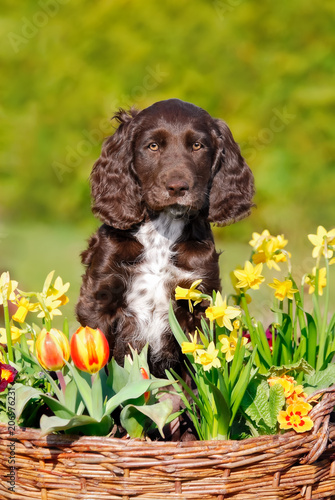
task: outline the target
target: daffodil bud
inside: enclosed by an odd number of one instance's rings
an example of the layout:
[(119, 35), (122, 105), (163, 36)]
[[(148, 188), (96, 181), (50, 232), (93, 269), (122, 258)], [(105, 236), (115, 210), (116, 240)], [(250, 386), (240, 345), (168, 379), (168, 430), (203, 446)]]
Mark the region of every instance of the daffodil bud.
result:
[(107, 339), (101, 330), (88, 327), (80, 327), (73, 335), (70, 342), (71, 355), (74, 363), (80, 370), (93, 374), (99, 371), (107, 362), (109, 358), (109, 347)]
[(59, 330), (52, 328), (49, 333), (44, 327), (37, 338), (35, 346), (37, 358), (43, 368), (50, 371), (57, 371), (61, 369), (69, 358), (70, 354), (70, 349), (68, 340), (64, 334), (64, 333)]

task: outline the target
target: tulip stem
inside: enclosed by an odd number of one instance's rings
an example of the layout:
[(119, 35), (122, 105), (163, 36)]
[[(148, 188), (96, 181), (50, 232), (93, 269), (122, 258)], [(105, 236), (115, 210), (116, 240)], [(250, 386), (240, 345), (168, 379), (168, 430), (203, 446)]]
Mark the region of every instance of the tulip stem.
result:
[(57, 371), (56, 373), (60, 384), (61, 389), (65, 397), (65, 393), (66, 385), (65, 380), (62, 372), (61, 371)]

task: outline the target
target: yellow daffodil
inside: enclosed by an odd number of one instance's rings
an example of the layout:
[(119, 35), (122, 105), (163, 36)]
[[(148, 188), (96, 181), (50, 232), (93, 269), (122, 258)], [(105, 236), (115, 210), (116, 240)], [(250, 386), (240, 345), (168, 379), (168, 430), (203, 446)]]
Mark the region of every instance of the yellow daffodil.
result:
[[(226, 360), (228, 362), (230, 362), (234, 357), (235, 352), (238, 341), (238, 332), (234, 329), (229, 336), (225, 335), (221, 335), (217, 338), (222, 343), (221, 352), (225, 354)], [(247, 338), (243, 337), (242, 337), (241, 341), (241, 345), (245, 345), (248, 341)]]
[(312, 408), (310, 404), (302, 402), (298, 402), (288, 406), (287, 411), (280, 411), (277, 419), (280, 425), (280, 429), (293, 429), (298, 433), (302, 432), (306, 432), (312, 429), (314, 424), (311, 418), (307, 416)]
[(253, 232), (252, 235), (252, 239), (249, 243), (254, 249), (256, 251), (262, 245), (263, 241), (272, 237), (267, 229), (260, 234), (256, 232)]
[[(231, 296), (234, 298), (236, 304), (239, 305), (240, 299), (241, 290), (238, 287), (237, 289), (237, 284), (239, 281), (235, 275), (233, 270), (230, 274), (231, 282), (236, 292), (236, 295)], [(244, 295), (247, 303), (248, 305), (252, 300), (249, 294), (245, 293)], [(236, 270), (240, 270), (242, 269), (239, 265)]]
[[(311, 255), (315, 258), (321, 257), (323, 255), (329, 259), (333, 256), (333, 252), (335, 244), (335, 228), (327, 232), (323, 226), (318, 226), (317, 230), (317, 234), (309, 234), (308, 237), (309, 241), (315, 246)], [(329, 249), (329, 246), (334, 247)]]
[(3, 272), (0, 277), (0, 305), (4, 304), (4, 302), (10, 301), (14, 301), (15, 299), (15, 293), (14, 293), (17, 287), (18, 283), (17, 281), (11, 280), (10, 281), (10, 277), (9, 272)]
[(241, 310), (237, 307), (227, 306), (226, 299), (225, 297), (224, 301), (219, 291), (217, 293), (214, 305), (207, 308), (205, 312), (207, 318), (211, 321), (216, 320), (217, 324), (221, 327), (225, 326), (228, 330), (232, 331), (233, 327), (231, 321), (237, 317), (241, 314)]
[(219, 368), (221, 365), (220, 361), (217, 357), (219, 350), (215, 348), (214, 342), (210, 342), (208, 346), (207, 350), (197, 350), (196, 353), (195, 359), (195, 363), (200, 364), (203, 366), (204, 371), (208, 371), (213, 367)]
[(197, 344), (197, 333), (193, 334), (195, 335), (189, 334), (191, 341), (192, 342), (182, 342), (181, 346), (182, 348), (182, 353), (187, 354), (194, 354), (195, 351), (204, 347), (203, 345)]
[[(10, 331), (11, 329), (11, 334), (12, 344), (13, 344), (19, 341), (22, 334), (26, 332), (12, 325), (11, 324)], [(7, 342), (6, 329), (4, 328), (0, 328), (0, 344), (5, 344), (6, 346)]]
[(251, 262), (247, 261), (245, 264), (244, 269), (241, 270), (237, 269), (233, 272), (239, 281), (236, 285), (237, 288), (242, 288), (249, 289), (247, 288), (255, 289), (259, 289), (259, 285), (263, 282), (265, 278), (261, 274), (263, 266), (262, 263), (253, 266)]
[[(322, 296), (323, 294), (323, 288), (327, 287), (326, 268), (324, 267), (319, 269), (318, 278), (318, 295)], [(310, 294), (314, 293), (316, 284), (316, 267), (314, 267), (313, 270), (312, 274), (307, 275), (305, 278), (305, 283), (310, 286), (309, 287), (309, 294)]]
[(21, 297), (16, 300), (16, 304), (18, 305), (18, 308), (14, 314), (13, 313), (12, 319), (20, 323), (24, 323), (26, 316), (29, 311), (35, 311), (39, 309), (39, 304), (35, 303), (31, 304), (28, 299), (25, 298), (25, 297)]
[(69, 302), (69, 299), (65, 294), (69, 288), (70, 284), (71, 283), (67, 283), (63, 284), (62, 278), (58, 276), (55, 281), (53, 285), (51, 283), (46, 293), (47, 297), (52, 297), (54, 301), (55, 299), (60, 300), (61, 304), (59, 305), (64, 305)]
[(275, 297), (281, 301), (283, 301), (286, 297), (289, 299), (293, 299), (293, 297), (294, 293), (298, 292), (298, 289), (294, 289), (292, 286), (293, 284), (291, 280), (287, 280), (281, 281), (275, 278), (274, 277), (274, 282), (269, 284), (271, 288), (275, 289)]
[(196, 305), (202, 301), (201, 295), (203, 293), (195, 288), (203, 281), (200, 279), (196, 281), (192, 283), (191, 287), (188, 289), (182, 288), (178, 286), (176, 287), (175, 292), (175, 300), (188, 300), (189, 308), (190, 312), (193, 312), (193, 308), (192, 301), (194, 301), (194, 305)]
[[(62, 304), (61, 300), (53, 300), (53, 296), (50, 296), (45, 299), (44, 304), (46, 309), (48, 310), (51, 321), (52, 320), (54, 316), (61, 315), (62, 315), (61, 311), (59, 311), (58, 307)], [(43, 310), (37, 315), (38, 318), (42, 318), (45, 317), (45, 312), (39, 304), (39, 308)]]
[(287, 256), (291, 256), (289, 252), (283, 252), (283, 249), (286, 245), (288, 241), (284, 239), (284, 235), (279, 235), (275, 237), (270, 235), (268, 239), (263, 239), (261, 245), (257, 247), (256, 253), (253, 255), (252, 259), (255, 264), (265, 263), (269, 269), (273, 268), (279, 271), (281, 269), (278, 265), (279, 262), (287, 262)]

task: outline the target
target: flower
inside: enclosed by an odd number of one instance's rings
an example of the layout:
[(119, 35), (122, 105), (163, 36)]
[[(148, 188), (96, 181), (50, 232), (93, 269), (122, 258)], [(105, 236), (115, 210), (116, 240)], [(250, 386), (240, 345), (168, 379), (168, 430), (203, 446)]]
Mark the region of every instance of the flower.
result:
[(175, 300), (188, 300), (190, 313), (191, 312), (193, 312), (193, 306), (191, 301), (193, 300), (194, 301), (194, 305), (196, 305), (202, 301), (202, 297), (201, 299), (200, 297), (203, 293), (195, 288), (203, 281), (200, 279), (192, 283), (191, 287), (188, 289), (182, 288), (178, 286), (176, 287), (175, 292)]
[(64, 366), (65, 362), (64, 360), (68, 361), (70, 354), (70, 349), (68, 340), (64, 333), (59, 330), (52, 328), (49, 333), (44, 327), (37, 337), (35, 347), (37, 359), (42, 367), (47, 370), (54, 371), (58, 371)]
[(204, 346), (197, 344), (197, 333), (195, 333), (192, 337), (192, 334), (189, 334), (191, 341), (192, 342), (182, 342), (181, 346), (182, 348), (182, 353), (187, 354), (194, 354), (195, 351), (203, 347), (205, 347)]
[[(11, 332), (11, 334), (12, 344), (13, 344), (19, 341), (22, 334), (26, 332), (12, 325), (10, 328)], [(7, 344), (7, 340), (6, 329), (4, 328), (0, 328), (0, 344)]]
[(251, 262), (247, 261), (246, 260), (245, 265), (243, 270), (236, 269), (234, 272), (235, 276), (237, 277), (239, 281), (236, 285), (237, 288), (246, 288), (259, 289), (259, 285), (263, 282), (265, 278), (261, 275), (262, 269), (262, 263), (257, 264), (254, 268)]
[[(57, 299), (55, 301), (51, 295), (44, 300), (44, 306), (47, 310), (49, 314), (51, 321), (55, 315), (56, 316), (62, 315), (61, 311), (59, 311), (58, 307), (62, 304), (61, 300)], [(44, 318), (46, 314), (41, 305), (39, 303), (39, 308), (42, 309), (40, 313), (36, 316), (39, 318)]]
[(230, 320), (234, 319), (242, 313), (238, 307), (227, 306), (226, 302), (226, 298), (223, 300), (220, 292), (217, 292), (215, 301), (214, 305), (207, 308), (205, 312), (207, 318), (208, 318), (212, 321), (216, 320), (217, 324), (221, 327), (225, 326), (228, 330), (232, 331), (233, 327)]
[(293, 429), (297, 432), (305, 432), (311, 430), (314, 424), (311, 418), (307, 416), (312, 407), (309, 403), (300, 402), (289, 405), (286, 411), (280, 411), (277, 418), (281, 429)]
[(285, 376), (287, 375), (282, 375), (281, 377), (275, 376), (269, 378), (268, 381), (269, 385), (272, 386), (276, 384), (280, 384), (284, 389), (284, 393), (285, 399), (289, 397), (293, 394), (295, 390), (294, 385), (295, 381), (293, 377)]
[[(241, 290), (236, 286), (239, 280), (237, 278), (234, 273), (234, 271), (233, 270), (230, 274), (231, 282), (233, 286), (235, 291), (236, 291), (236, 295), (232, 295), (233, 298), (236, 304), (238, 305), (240, 304), (241, 294)], [(252, 300), (249, 294), (245, 293), (244, 296), (247, 303), (248, 305)], [(236, 270), (238, 270), (242, 269), (239, 265)]]
[[(140, 370), (142, 377), (142, 378), (146, 380), (150, 378), (148, 374), (144, 368), (142, 367), (141, 366)], [(147, 391), (144, 394), (144, 398), (146, 404), (150, 398), (150, 393), (151, 392)]]
[(220, 361), (217, 357), (219, 350), (215, 348), (214, 342), (212, 340), (208, 346), (207, 350), (203, 350), (201, 349), (196, 351), (195, 362), (195, 363), (200, 364), (203, 366), (204, 371), (208, 371), (213, 367), (219, 368), (221, 365)]
[(15, 294), (14, 292), (17, 287), (18, 283), (17, 281), (10, 280), (10, 277), (9, 272), (3, 272), (0, 277), (0, 305), (4, 304), (7, 300), (14, 301), (15, 299)]
[[(218, 340), (222, 343), (221, 352), (225, 354), (226, 359), (227, 363), (233, 359), (238, 341), (238, 332), (234, 329), (229, 336), (225, 335), (219, 335)], [(248, 341), (247, 337), (242, 337), (241, 341), (241, 345), (245, 345)]]
[(20, 323), (24, 323), (26, 316), (29, 311), (35, 311), (39, 309), (39, 304), (36, 303), (30, 304), (29, 300), (24, 297), (22, 297), (16, 300), (16, 304), (18, 305), (18, 308), (12, 317), (13, 320), (18, 322)]
[(275, 297), (281, 301), (283, 301), (286, 297), (289, 299), (293, 299), (293, 294), (299, 291), (298, 290), (298, 289), (291, 288), (293, 284), (291, 280), (287, 280), (281, 281), (275, 278), (274, 277), (273, 283), (268, 284), (271, 288), (275, 289)]
[[(326, 269), (325, 267), (319, 269), (318, 278), (318, 295), (321, 296), (323, 295), (323, 288), (327, 286)], [(309, 294), (310, 294), (314, 293), (316, 284), (316, 267), (314, 267), (312, 273), (313, 274), (308, 274), (305, 278), (305, 283), (310, 286), (309, 287)]]
[(88, 327), (79, 327), (72, 337), (70, 343), (71, 356), (74, 363), (80, 370), (93, 374), (99, 371), (107, 362), (109, 358), (109, 347), (107, 339), (101, 330)]
[(18, 372), (11, 365), (2, 363), (0, 361), (0, 392), (3, 392), (6, 388), (8, 384), (13, 382)]
[(303, 392), (303, 386), (301, 385), (295, 385), (294, 387), (294, 391), (290, 396), (286, 398), (286, 401), (288, 405), (299, 402), (304, 401), (307, 396), (307, 394)]
[(56, 299), (60, 300), (61, 304), (59, 305), (64, 305), (69, 302), (69, 299), (65, 294), (69, 288), (70, 284), (71, 283), (67, 283), (63, 284), (62, 278), (58, 276), (55, 281), (53, 285), (51, 283), (46, 293), (47, 297), (51, 296), (54, 300)]
[[(309, 241), (315, 246), (312, 253), (313, 258), (317, 258), (323, 255), (329, 259), (333, 256), (333, 253), (335, 242), (335, 228), (327, 232), (323, 226), (318, 226), (317, 230), (317, 234), (309, 234), (308, 237)], [(333, 249), (328, 248), (330, 244), (333, 248)]]
[(257, 233), (253, 233), (253, 239), (248, 243), (254, 247), (254, 254), (252, 259), (255, 264), (266, 263), (269, 269), (275, 268), (273, 269), (280, 270), (277, 262), (284, 262), (287, 260), (287, 256), (291, 256), (289, 252), (282, 252), (283, 248), (287, 245), (288, 241), (284, 237), (283, 235), (272, 236), (268, 230), (264, 230), (262, 234)]

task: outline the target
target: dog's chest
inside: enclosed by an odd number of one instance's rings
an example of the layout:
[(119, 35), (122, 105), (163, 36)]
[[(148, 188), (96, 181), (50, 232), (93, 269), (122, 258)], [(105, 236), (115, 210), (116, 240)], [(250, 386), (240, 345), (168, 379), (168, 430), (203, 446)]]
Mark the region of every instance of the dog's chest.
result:
[(173, 288), (184, 273), (174, 265), (172, 247), (182, 233), (184, 226), (184, 221), (170, 218), (167, 214), (162, 214), (156, 219), (143, 224), (135, 236), (143, 246), (143, 251), (140, 262), (134, 275), (127, 299), (127, 310), (135, 319), (136, 326), (135, 337), (140, 342), (149, 342), (154, 352), (159, 350), (161, 337), (168, 327), (168, 315), (169, 303)]

